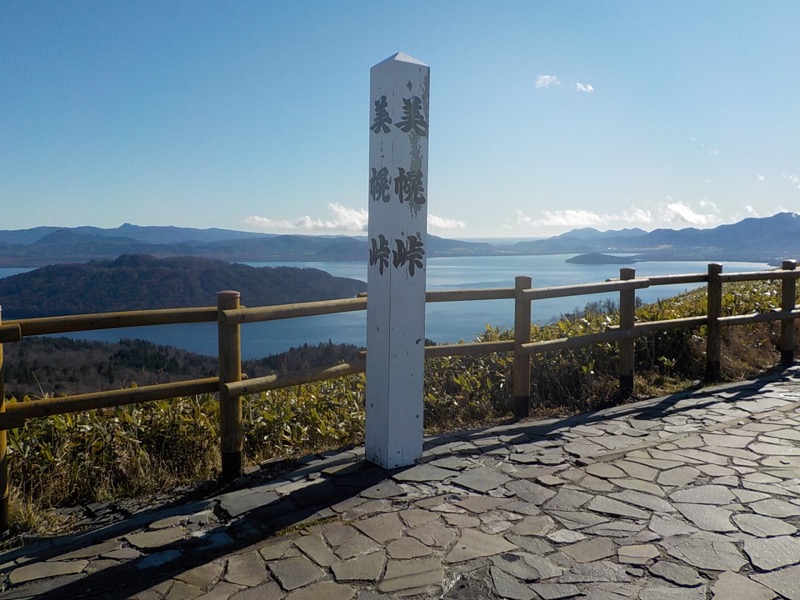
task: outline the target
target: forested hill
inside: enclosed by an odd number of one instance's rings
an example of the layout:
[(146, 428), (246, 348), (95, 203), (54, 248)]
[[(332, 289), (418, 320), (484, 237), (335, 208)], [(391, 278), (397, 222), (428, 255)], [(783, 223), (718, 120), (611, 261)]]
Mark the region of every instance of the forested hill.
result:
[(217, 292), (229, 289), (241, 292), (243, 305), (259, 306), (351, 297), (366, 290), (366, 282), (333, 276), (321, 270), (290, 267), (254, 267), (217, 260), (192, 257), (157, 258), (145, 255), (124, 255), (112, 261), (51, 265), (26, 273), (0, 279), (0, 303), (5, 321), (13, 319), (113, 311), (209, 306), (215, 305)]

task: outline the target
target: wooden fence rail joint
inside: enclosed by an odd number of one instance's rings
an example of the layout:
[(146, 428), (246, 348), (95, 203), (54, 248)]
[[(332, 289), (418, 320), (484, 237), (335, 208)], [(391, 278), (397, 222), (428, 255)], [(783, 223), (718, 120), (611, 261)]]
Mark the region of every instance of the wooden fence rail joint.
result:
[(0, 344), (4, 343), (19, 342), (22, 338), (22, 330), (19, 324), (15, 323), (0, 324)]

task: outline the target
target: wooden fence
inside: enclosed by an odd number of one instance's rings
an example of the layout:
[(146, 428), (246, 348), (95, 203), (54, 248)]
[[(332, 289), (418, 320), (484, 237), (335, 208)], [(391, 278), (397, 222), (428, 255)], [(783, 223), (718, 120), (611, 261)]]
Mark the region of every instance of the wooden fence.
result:
[[(241, 476), (243, 439), (241, 397), (249, 394), (365, 372), (365, 359), (291, 374), (242, 379), (240, 326), (246, 323), (366, 310), (367, 297), (295, 304), (247, 308), (240, 307), (240, 294), (235, 291), (218, 292), (216, 307), (151, 310), (16, 320), (0, 324), (0, 532), (9, 528), (6, 430), (22, 426), (27, 419), (207, 393), (219, 393), (223, 480), (229, 481)], [(513, 381), (516, 419), (528, 416), (531, 397), (531, 356), (545, 352), (578, 348), (599, 343), (617, 343), (619, 348), (621, 396), (629, 396), (633, 392), (635, 338), (656, 331), (707, 326), (707, 380), (717, 380), (720, 375), (721, 332), (723, 327), (778, 320), (781, 324), (780, 352), (782, 365), (791, 365), (794, 360), (794, 321), (800, 317), (796, 302), (798, 270), (796, 260), (787, 260), (776, 270), (723, 274), (722, 264), (710, 263), (706, 273), (637, 278), (633, 268), (621, 268), (619, 279), (587, 284), (534, 288), (530, 276), (517, 277), (513, 288), (427, 292), (426, 302), (443, 302), (509, 299), (515, 300), (514, 340), (426, 346), (426, 358), (506, 352), (514, 352)], [(27, 336), (140, 326), (192, 323), (218, 322), (218, 377), (61, 397), (6, 405), (2, 377), (2, 345), (19, 341)], [(620, 324), (601, 333), (537, 342), (531, 342), (532, 304), (535, 300), (604, 293), (619, 292)], [(635, 322), (636, 290), (658, 285), (707, 283), (708, 315), (640, 323)], [(756, 314), (722, 316), (722, 287), (725, 282), (781, 280), (781, 308)]]

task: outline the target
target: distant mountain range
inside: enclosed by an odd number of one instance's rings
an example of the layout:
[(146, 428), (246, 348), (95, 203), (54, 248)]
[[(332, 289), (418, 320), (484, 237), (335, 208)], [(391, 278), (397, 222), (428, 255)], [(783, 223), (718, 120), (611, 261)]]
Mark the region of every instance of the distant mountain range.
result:
[[(366, 260), (368, 253), (367, 237), (336, 236), (277, 235), (217, 229), (124, 225), (114, 229), (87, 227), (64, 228), (43, 227), (21, 230), (0, 230), (0, 267), (37, 267), (51, 264), (114, 259), (123, 254), (147, 254), (155, 257), (192, 256), (236, 262), (283, 261), (300, 262)], [(764, 218), (748, 218), (734, 224), (708, 229), (687, 228), (678, 230), (660, 229), (648, 232), (637, 228), (603, 232), (590, 228), (575, 229), (558, 236), (509, 244), (454, 240), (428, 235), (427, 257), (566, 254), (631, 254), (635, 261), (660, 260), (758, 261), (775, 263), (788, 258), (800, 258), (800, 214), (787, 212)]]
[[(115, 229), (88, 227), (63, 228), (43, 227), (21, 230), (0, 230), (0, 267), (37, 267), (52, 264), (114, 259), (123, 254), (135, 255), (144, 254), (156, 257), (190, 256), (223, 260), (231, 262), (257, 262), (280, 261), (301, 262), (366, 260), (368, 253), (367, 237), (337, 236), (276, 235), (219, 229), (200, 229), (165, 226), (140, 226), (125, 224)], [(428, 256), (453, 256), (490, 255), (498, 252), (489, 244), (460, 241), (428, 236)]]
[(602, 232), (590, 228), (573, 230), (552, 238), (518, 243), (510, 248), (521, 254), (568, 254), (617, 253), (632, 254), (636, 261), (702, 260), (717, 261), (746, 261), (778, 263), (783, 259), (800, 259), (800, 214), (786, 212), (763, 218), (748, 218), (734, 224), (723, 225), (710, 229), (687, 228), (678, 230), (658, 229), (648, 232), (638, 229), (630, 229)]

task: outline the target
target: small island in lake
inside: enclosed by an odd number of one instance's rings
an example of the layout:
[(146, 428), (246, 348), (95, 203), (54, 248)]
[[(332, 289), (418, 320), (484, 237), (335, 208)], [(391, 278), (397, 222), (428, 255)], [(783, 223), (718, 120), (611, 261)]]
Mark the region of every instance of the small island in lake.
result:
[(589, 253), (575, 256), (568, 259), (564, 262), (576, 264), (632, 264), (637, 262), (637, 258), (629, 256), (626, 257), (610, 255), (599, 253)]

